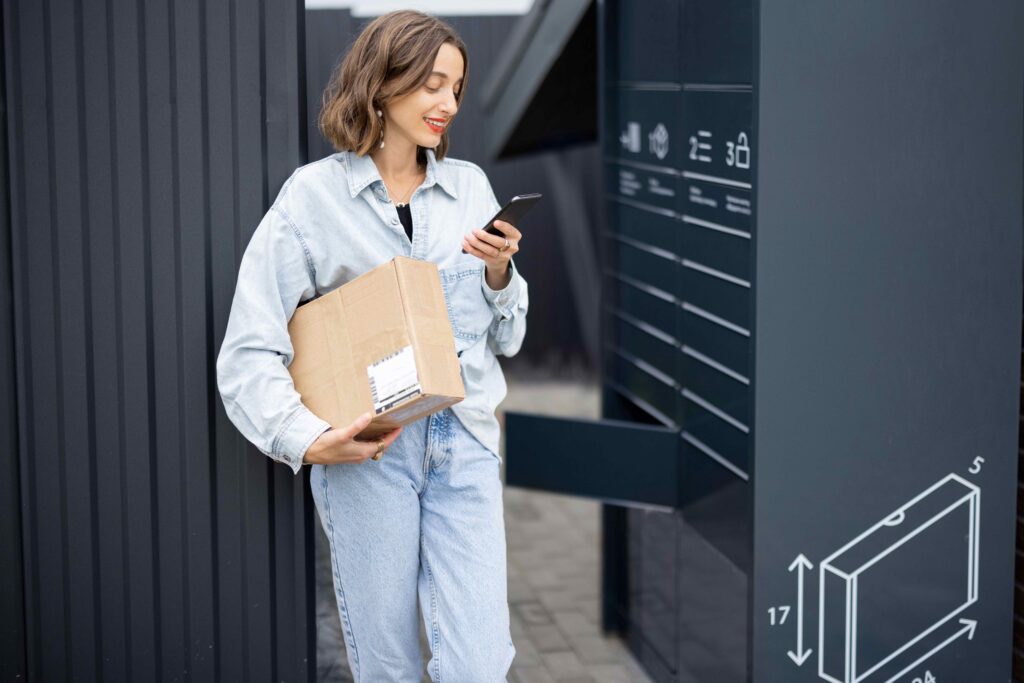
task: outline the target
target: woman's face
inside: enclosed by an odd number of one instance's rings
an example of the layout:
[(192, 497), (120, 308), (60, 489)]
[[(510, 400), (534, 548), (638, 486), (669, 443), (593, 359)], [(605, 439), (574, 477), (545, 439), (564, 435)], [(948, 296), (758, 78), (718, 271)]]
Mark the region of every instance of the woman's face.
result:
[(424, 148), (435, 148), (440, 143), (442, 135), (457, 110), (456, 95), (461, 90), (464, 73), (464, 63), (460, 50), (445, 42), (439, 49), (430, 75), (424, 85), (411, 92), (392, 101), (384, 107), (385, 131), (384, 140), (387, 145), (392, 145), (396, 142), (407, 141)]

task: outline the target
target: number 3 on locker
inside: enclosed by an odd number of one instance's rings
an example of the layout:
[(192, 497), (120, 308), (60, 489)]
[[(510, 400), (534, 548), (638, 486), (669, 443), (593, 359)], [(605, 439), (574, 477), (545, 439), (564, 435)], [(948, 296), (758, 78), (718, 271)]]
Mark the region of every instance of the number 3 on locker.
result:
[(729, 141), (726, 143), (727, 149), (726, 162), (728, 166), (743, 169), (749, 168), (750, 164), (750, 149), (746, 132), (740, 132), (736, 142)]

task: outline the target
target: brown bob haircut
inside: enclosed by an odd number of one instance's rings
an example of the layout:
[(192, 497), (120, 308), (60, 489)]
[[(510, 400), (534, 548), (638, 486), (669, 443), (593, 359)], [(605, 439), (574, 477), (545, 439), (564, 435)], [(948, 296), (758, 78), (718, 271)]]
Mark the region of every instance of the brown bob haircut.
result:
[[(439, 19), (416, 11), (402, 10), (381, 15), (366, 26), (342, 61), (337, 65), (323, 94), (319, 123), (320, 130), (338, 151), (353, 151), (362, 156), (368, 153), (380, 139), (384, 125), (375, 112), (389, 102), (413, 91), (428, 81), (438, 50), (446, 42), (459, 50), (464, 61), (463, 83), (456, 97), (457, 104), (461, 106), (469, 75), (467, 50), (463, 41), (451, 27)], [(435, 151), (436, 159), (443, 159), (448, 149), (448, 132), (446, 128)], [(425, 161), (425, 150), (420, 148), (417, 155), (421, 163)]]

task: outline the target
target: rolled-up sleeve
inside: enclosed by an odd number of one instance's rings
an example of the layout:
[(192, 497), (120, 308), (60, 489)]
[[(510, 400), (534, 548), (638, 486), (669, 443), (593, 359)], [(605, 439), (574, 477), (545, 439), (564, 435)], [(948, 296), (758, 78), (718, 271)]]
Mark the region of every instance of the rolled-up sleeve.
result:
[(485, 297), (495, 314), (495, 319), (490, 328), (488, 342), (494, 354), (513, 356), (519, 351), (526, 333), (526, 316), (529, 304), (527, 282), (519, 273), (511, 259), (509, 265), (511, 277), (506, 287), (500, 290), (491, 290), (486, 281), (486, 269), (482, 269), (482, 286)]
[(228, 416), (239, 431), (262, 452), (275, 460), (286, 463), (298, 474), (306, 450), (331, 425), (315, 415), (302, 404), (287, 368), (293, 357), (293, 349), (288, 331), (288, 323), (298, 303), (315, 295), (315, 273), (312, 260), (301, 233), (283, 210), (273, 206), (258, 226), (243, 256), (224, 338), (217, 360), (218, 387)]
[[(526, 332), (526, 316), (529, 302), (527, 282), (519, 273), (515, 266), (514, 259), (510, 259), (509, 266), (511, 277), (507, 285), (501, 290), (492, 290), (486, 280), (486, 268), (481, 269), (481, 286), (485, 297), (495, 314), (495, 318), (488, 332), (488, 345), (496, 355), (514, 356), (519, 351)], [(495, 215), (501, 207), (486, 176), (481, 172), (483, 187), (481, 191), (487, 199), (487, 216), (482, 222)]]

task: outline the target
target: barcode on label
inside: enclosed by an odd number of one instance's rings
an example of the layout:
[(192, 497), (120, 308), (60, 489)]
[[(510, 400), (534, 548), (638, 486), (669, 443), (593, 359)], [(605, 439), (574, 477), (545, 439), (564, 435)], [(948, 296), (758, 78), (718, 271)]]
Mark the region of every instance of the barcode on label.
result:
[(420, 394), (421, 390), (415, 363), (412, 347), (407, 346), (372, 363), (367, 369), (371, 393), (375, 414), (379, 414)]

